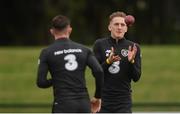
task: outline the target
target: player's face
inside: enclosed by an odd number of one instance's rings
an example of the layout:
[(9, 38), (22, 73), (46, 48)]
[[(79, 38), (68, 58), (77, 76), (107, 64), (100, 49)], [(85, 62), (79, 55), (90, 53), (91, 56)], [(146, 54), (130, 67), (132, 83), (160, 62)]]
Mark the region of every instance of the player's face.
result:
[(124, 36), (127, 31), (127, 26), (123, 17), (114, 17), (111, 21), (108, 27), (109, 31), (111, 32), (111, 36), (116, 39), (120, 39), (124, 37)]

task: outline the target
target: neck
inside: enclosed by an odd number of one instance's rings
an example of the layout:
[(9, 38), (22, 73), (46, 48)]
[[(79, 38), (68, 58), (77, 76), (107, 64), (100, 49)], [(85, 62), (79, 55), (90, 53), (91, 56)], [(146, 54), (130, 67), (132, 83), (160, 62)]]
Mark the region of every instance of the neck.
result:
[(124, 38), (122, 37), (114, 37), (110, 36), (118, 42), (118, 40), (120, 40)]
[(54, 36), (56, 41), (58, 39), (67, 38), (68, 40), (69, 36), (70, 35), (63, 34), (61, 35), (56, 35)]
[(111, 38), (115, 40), (117, 42), (123, 39), (125, 37), (112, 37), (111, 35)]

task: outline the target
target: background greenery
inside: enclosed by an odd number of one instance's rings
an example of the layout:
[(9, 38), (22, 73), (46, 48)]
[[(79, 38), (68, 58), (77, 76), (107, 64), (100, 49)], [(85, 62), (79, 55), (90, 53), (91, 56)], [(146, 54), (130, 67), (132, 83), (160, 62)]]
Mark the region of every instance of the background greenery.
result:
[[(46, 89), (41, 89), (37, 88), (35, 83), (36, 79), (37, 65), (37, 61), (41, 48), (53, 42), (53, 39), (49, 33), (51, 19), (58, 14), (62, 14), (68, 16), (71, 20), (73, 31), (71, 36), (72, 40), (88, 45), (92, 45), (95, 40), (101, 37), (103, 37), (109, 34), (107, 27), (108, 23), (108, 18), (111, 13), (115, 11), (122, 11), (135, 17), (135, 24), (129, 28), (126, 38), (142, 45), (142, 75), (141, 80), (137, 83), (132, 83), (134, 105), (133, 106), (133, 110), (137, 112), (166, 111), (180, 111), (180, 93), (178, 90), (180, 86), (179, 82), (180, 78), (180, 46), (178, 45), (180, 42), (180, 18), (179, 14), (180, 10), (180, 0), (95, 0), (97, 1), (89, 0), (1, 0), (0, 7), (0, 12), (1, 16), (0, 21), (0, 96), (0, 112), (51, 112), (52, 92), (52, 88)], [(94, 89), (93, 79), (89, 70), (87, 68), (86, 73), (87, 82), (90, 95), (92, 96)], [(32, 47), (19, 47), (22, 46), (27, 46), (27, 45)]]
[(1, 16), (0, 21), (0, 45), (42, 45), (49, 44), (52, 40), (50, 37), (49, 32), (50, 22), (53, 17), (59, 14), (62, 14), (67, 16), (71, 19), (73, 30), (71, 37), (75, 40), (81, 43), (91, 45), (95, 40), (108, 34), (108, 30), (107, 28), (109, 15), (115, 11), (123, 11), (134, 16), (136, 20), (135, 24), (131, 27), (128, 33), (128, 38), (139, 43), (144, 44), (176, 44), (180, 43), (180, 18), (179, 14), (180, 10), (180, 0), (95, 0), (97, 1), (89, 0), (27, 0), (29, 1), (21, 0), (1, 0), (0, 7), (0, 12)]
[[(37, 63), (38, 58), (40, 51), (43, 47), (1, 47), (0, 50), (0, 108), (0, 112), (51, 112), (51, 105), (53, 98), (52, 92), (52, 88), (45, 89), (41, 89), (37, 87), (35, 81), (36, 81)], [(152, 46), (148, 46), (144, 45), (141, 46), (142, 50), (142, 76), (139, 82), (135, 83), (132, 83), (133, 95), (133, 104), (134, 102), (133, 110), (136, 112), (171, 111), (180, 111), (180, 105), (175, 105), (180, 103), (180, 90), (179, 92), (180, 84), (179, 82), (180, 78), (180, 46), (176, 45)], [(86, 70), (86, 75), (89, 92), (92, 97), (94, 88), (94, 79), (93, 79), (89, 69)], [(165, 103), (174, 104), (173, 106), (169, 106)], [(161, 105), (156, 104), (161, 102)], [(146, 105), (151, 103), (153, 105)]]

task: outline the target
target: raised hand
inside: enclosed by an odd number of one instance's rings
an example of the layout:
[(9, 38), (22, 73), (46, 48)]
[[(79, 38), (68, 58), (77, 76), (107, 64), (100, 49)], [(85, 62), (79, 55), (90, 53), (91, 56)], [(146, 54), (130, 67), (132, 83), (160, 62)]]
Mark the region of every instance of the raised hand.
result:
[(115, 55), (114, 50), (113, 46), (112, 48), (111, 46), (111, 52), (107, 60), (106, 60), (108, 64), (112, 64), (114, 62), (121, 60), (120, 56), (119, 55)]
[(130, 46), (129, 45), (128, 56), (128, 61), (132, 63), (134, 63), (134, 59), (136, 55), (137, 51), (137, 48), (135, 44), (132, 46), (134, 47)]

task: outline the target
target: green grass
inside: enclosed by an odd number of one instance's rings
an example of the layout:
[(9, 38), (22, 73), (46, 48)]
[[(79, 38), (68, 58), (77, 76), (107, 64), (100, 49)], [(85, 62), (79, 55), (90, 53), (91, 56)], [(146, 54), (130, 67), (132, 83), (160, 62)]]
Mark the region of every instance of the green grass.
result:
[(134, 92), (133, 94), (134, 102), (180, 102), (180, 93), (177, 88), (180, 88), (180, 82), (179, 84), (180, 76), (180, 46), (153, 46), (155, 47), (148, 46), (144, 46), (142, 49), (142, 75), (141, 80), (137, 83), (133, 84), (133, 88)]
[[(1, 47), (0, 50), (0, 104), (9, 104), (13, 105), (20, 104), (39, 104), (39, 103), (51, 105), (53, 99), (52, 88), (47, 89), (43, 89), (37, 88), (35, 83), (36, 79), (37, 69), (37, 63), (39, 54), (42, 47)], [(133, 102), (137, 103), (141, 102), (146, 103), (160, 102), (161, 103), (180, 103), (180, 92), (178, 89), (180, 86), (179, 79), (180, 81), (180, 46), (142, 46), (142, 76), (139, 82), (135, 83), (132, 83), (133, 97)], [(43, 107), (38, 108), (28, 107), (0, 107), (0, 112), (51, 112), (51, 107)], [(180, 110), (180, 108), (174, 107), (165, 108), (161, 107), (141, 107), (139, 108), (134, 106), (133, 110), (138, 112), (147, 111), (147, 112), (154, 111), (175, 111)], [(93, 96), (94, 88), (94, 80), (91, 74), (89, 69), (86, 70), (86, 75), (89, 92), (91, 97)]]

